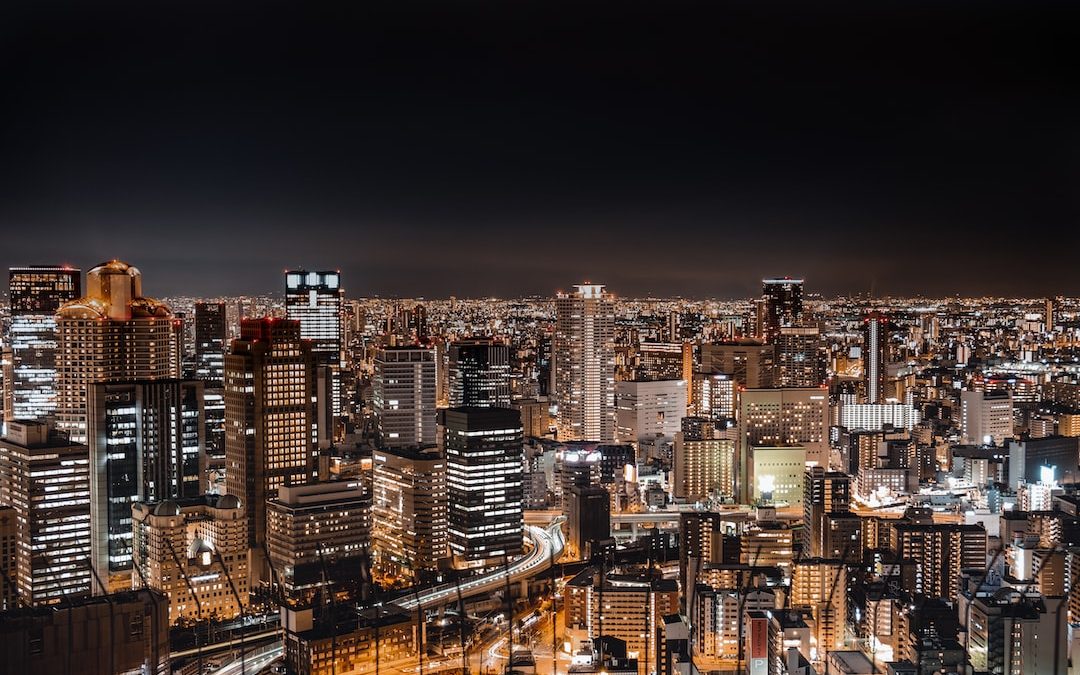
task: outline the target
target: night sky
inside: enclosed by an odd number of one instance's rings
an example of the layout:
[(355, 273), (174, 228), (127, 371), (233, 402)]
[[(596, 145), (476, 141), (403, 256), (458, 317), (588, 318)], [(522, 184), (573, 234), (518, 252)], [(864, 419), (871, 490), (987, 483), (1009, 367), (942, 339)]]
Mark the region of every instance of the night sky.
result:
[(82, 10), (38, 2), (0, 8), (0, 265), (69, 262), (84, 267), (117, 256), (141, 267), (148, 294), (225, 294), (280, 290), (285, 266), (343, 270), (348, 295), (443, 296), (547, 294), (588, 277), (619, 293), (735, 297), (759, 293), (761, 276), (804, 275), (810, 292), (928, 293), (1080, 294), (1077, 265), (1080, 168), (1076, 3), (922, 2), (617, 2), (397, 2), (384, 5), (359, 1), (343, 3), (84, 3)]

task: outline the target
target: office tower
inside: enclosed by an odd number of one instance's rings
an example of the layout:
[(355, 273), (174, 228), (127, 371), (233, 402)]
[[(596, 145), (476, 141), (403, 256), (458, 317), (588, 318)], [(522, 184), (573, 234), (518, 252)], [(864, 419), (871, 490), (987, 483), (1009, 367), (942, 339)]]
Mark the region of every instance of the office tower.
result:
[(147, 503), (135, 502), (128, 505), (134, 533), (134, 562), (149, 587), (168, 596), (168, 623), (174, 624), (181, 620), (196, 620), (214, 617), (224, 620), (238, 616), (248, 601), (249, 565), (245, 510), (234, 495), (206, 495), (196, 497)]
[(9, 291), (11, 319), (8, 347), (5, 351), (3, 379), (4, 387), (4, 420), (16, 419), (50, 421), (55, 415), (57, 404), (56, 377), (57, 335), (55, 313), (65, 303), (80, 297), (81, 270), (56, 266), (13, 267), (9, 271)]
[(775, 345), (749, 340), (739, 342), (716, 344), (702, 344), (700, 350), (700, 371), (706, 373), (725, 373), (735, 380), (738, 386), (748, 388), (769, 388), (775, 385)]
[(694, 414), (716, 421), (735, 418), (736, 398), (736, 382), (730, 375), (722, 373), (705, 373), (695, 372), (692, 376), (692, 394), (691, 407)]
[(780, 387), (816, 387), (825, 384), (826, 371), (819, 328), (814, 327), (781, 327), (775, 341), (775, 386)]
[[(826, 466), (828, 454), (827, 416), (828, 408), (827, 392), (819, 388), (787, 388), (783, 389), (747, 389), (741, 392), (740, 401), (739, 493), (744, 500), (755, 487), (746, 481), (751, 462), (748, 451), (752, 446), (770, 446), (799, 445), (805, 448), (807, 462)], [(800, 469), (798, 479), (800, 491), (803, 471)]]
[(1047, 298), (1044, 303), (1044, 316), (1045, 330), (1048, 334), (1054, 332), (1055, 324), (1055, 301), (1051, 298)]
[(210, 463), (216, 466), (224, 467), (225, 439), (224, 359), (227, 348), (227, 331), (226, 308), (224, 303), (200, 303), (195, 304), (195, 377), (204, 381), (205, 451)]
[(505, 555), (515, 556), (521, 553), (523, 544), (523, 449), (520, 418), (517, 411), (511, 409), (466, 407), (448, 409), (445, 414), (445, 453), (447, 468), (449, 546), (452, 553), (462, 565), (480, 564)]
[(558, 295), (556, 299), (556, 330), (553, 342), (553, 353), (555, 376), (555, 399), (558, 409), (557, 423), (560, 440), (584, 440), (611, 442), (615, 437), (614, 332), (614, 304), (602, 284), (576, 285), (573, 293)]
[(807, 449), (800, 445), (764, 446), (750, 445), (748, 449), (745, 503), (759, 503), (797, 506), (803, 503), (803, 476), (807, 461)]
[(509, 348), (505, 345), (489, 339), (473, 339), (449, 344), (449, 407), (492, 407), (507, 408), (511, 407)]
[(973, 673), (1006, 673), (1020, 675), (1065, 675), (1069, 672), (1068, 663), (1069, 646), (1063, 612), (1058, 611), (1064, 599), (1025, 594), (1017, 590), (1002, 590), (992, 595), (979, 595), (970, 605), (966, 649)]
[(863, 362), (863, 374), (866, 402), (871, 404), (882, 403), (888, 398), (887, 383), (887, 365), (889, 320), (885, 315), (879, 312), (872, 312), (863, 317), (863, 346), (862, 350)]
[(341, 314), (343, 290), (340, 285), (340, 273), (335, 271), (287, 270), (286, 275), (286, 313), (288, 319), (299, 322), (301, 339), (311, 340), (311, 349), (320, 364), (341, 366), (342, 357), (342, 327)]
[(1077, 458), (1080, 454), (1080, 437), (1055, 436), (1035, 439), (1009, 440), (1008, 485), (1014, 489), (1022, 482), (1035, 483), (1040, 480), (1043, 467), (1052, 467), (1054, 477), (1067, 479), (1071, 482), (1079, 478), (1077, 474)]
[(981, 524), (970, 525), (899, 522), (891, 524), (890, 539), (890, 548), (900, 561), (905, 586), (909, 591), (933, 597), (953, 597), (959, 591), (960, 571), (970, 568), (984, 568), (986, 564), (987, 533)]
[[(816, 558), (824, 556), (826, 532), (826, 516), (833, 514), (848, 513), (850, 509), (851, 494), (849, 475), (840, 472), (826, 471), (823, 467), (814, 466), (806, 469), (804, 476), (803, 501), (804, 516), (803, 529), (804, 534), (803, 555)], [(856, 542), (856, 546), (861, 547), (861, 543)]]
[(434, 350), (420, 347), (387, 347), (376, 352), (374, 363), (372, 405), (377, 422), (380, 447), (407, 447), (433, 445), (436, 441), (436, 363)]
[(616, 406), (617, 440), (623, 443), (637, 443), (642, 440), (659, 438), (670, 440), (678, 433), (682, 418), (687, 416), (687, 381), (679, 379), (674, 380), (622, 381), (616, 383)]
[(650, 380), (669, 380), (690, 379), (685, 376), (688, 358), (691, 371), (692, 365), (693, 345), (689, 343), (672, 342), (668, 343), (643, 342), (638, 345), (636, 358), (637, 362), (633, 379), (641, 381)]
[(79, 443), (87, 442), (87, 396), (92, 383), (180, 377), (181, 325), (163, 303), (142, 296), (142, 283), (140, 270), (121, 261), (113, 260), (96, 266), (87, 273), (86, 296), (63, 305), (56, 314), (58, 335), (57, 368), (57, 429)]
[(135, 501), (156, 501), (196, 497), (202, 493), (204, 420), (203, 409), (203, 382), (198, 380), (161, 379), (90, 384), (87, 404), (88, 440), (90, 460), (92, 560), (98, 578), (107, 586), (94, 592), (115, 591), (131, 587), (132, 541), (131, 503)]
[[(14, 507), (0, 503), (0, 612), (16, 608), (18, 604), (17, 580), (18, 544), (18, 515)], [(3, 492), (3, 475), (0, 473), (0, 499), (4, 499)]]
[(527, 438), (544, 436), (548, 433), (550, 424), (549, 407), (546, 401), (542, 401), (534, 398), (520, 398), (512, 401), (510, 407), (520, 412), (523, 429), (523, 436)]
[(842, 401), (837, 403), (836, 407), (839, 419), (839, 426), (852, 431), (880, 431), (889, 426), (899, 429), (913, 429), (921, 420), (921, 413), (914, 405), (899, 403), (883, 403), (871, 404), (847, 403)]
[(764, 329), (763, 334), (766, 342), (772, 342), (779, 336), (781, 327), (790, 327), (799, 325), (803, 315), (803, 280), (786, 278), (763, 279), (763, 299), (765, 303)]
[(687, 602), (691, 623), (696, 629), (695, 655), (711, 661), (717, 660), (735, 664), (740, 654), (740, 635), (750, 626), (749, 613), (763, 612), (776, 609), (776, 594), (770, 589), (749, 587), (751, 582), (747, 573), (746, 586), (717, 587), (701, 584), (694, 590), (692, 602)]
[(276, 497), (269, 500), (267, 506), (267, 546), (270, 560), (286, 592), (294, 597), (315, 591), (320, 585), (356, 583), (361, 577), (371, 541), (372, 498), (359, 480), (340, 480), (294, 486), (279, 486)]
[(815, 623), (815, 634), (819, 658), (823, 660), (824, 653), (843, 648), (847, 618), (846, 568), (842, 561), (816, 558), (794, 561), (791, 588), (791, 607), (811, 610)]
[(144, 589), (103, 596), (74, 598), (47, 608), (28, 608), (0, 616), (0, 652), (3, 656), (0, 672), (24, 675), (99, 675), (105, 673), (124, 675), (167, 675), (172, 672), (170, 666), (169, 626), (166, 614), (169, 601), (159, 593)]
[(432, 447), (423, 450), (408, 448), (386, 448), (373, 451), (372, 542), (376, 564), (387, 576), (414, 579), (426, 571), (432, 571), (448, 556), (446, 470), (445, 458), (437, 448)]
[(31, 605), (52, 604), (89, 594), (91, 590), (90, 482), (88, 448), (52, 433), (48, 425), (40, 422), (13, 420), (8, 423), (6, 436), (0, 442), (0, 500), (14, 508), (17, 516), (17, 586), (21, 601)]
[(270, 318), (242, 320), (240, 338), (233, 341), (225, 360), (227, 493), (238, 497), (246, 509), (248, 544), (259, 552), (266, 540), (266, 501), (282, 485), (294, 485), (309, 482), (316, 475), (317, 415), (315, 399), (316, 361), (308, 342), (301, 339), (299, 322)]
[(675, 498), (690, 502), (701, 501), (714, 496), (734, 496), (735, 472), (735, 439), (718, 437), (711, 421), (704, 418), (687, 417), (683, 419), (682, 430), (675, 435), (673, 454), (673, 493)]
[(592, 543), (608, 539), (611, 535), (610, 508), (610, 495), (606, 489), (598, 485), (575, 486), (570, 489), (567, 523), (569, 544), (578, 559), (585, 560), (590, 558), (592, 551)]
[(960, 420), (961, 442), (967, 444), (989, 444), (1002, 445), (1006, 438), (1013, 438), (1013, 400), (1010, 392), (1003, 390), (986, 391), (982, 392), (965, 390), (960, 393)]

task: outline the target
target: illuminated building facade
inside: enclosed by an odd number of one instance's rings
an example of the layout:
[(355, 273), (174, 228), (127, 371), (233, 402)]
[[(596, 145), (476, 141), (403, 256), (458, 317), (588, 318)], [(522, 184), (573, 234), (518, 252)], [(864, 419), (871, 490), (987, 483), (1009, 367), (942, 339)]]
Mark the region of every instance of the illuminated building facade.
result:
[(735, 438), (720, 438), (709, 419), (688, 417), (683, 420), (682, 429), (675, 437), (673, 452), (674, 476), (672, 490), (675, 498), (690, 502), (699, 501), (715, 495), (733, 496), (735, 484)]
[(190, 499), (166, 500), (154, 503), (137, 502), (130, 505), (134, 536), (134, 562), (149, 587), (168, 596), (168, 623), (173, 624), (182, 619), (194, 620), (211, 618), (228, 619), (240, 614), (248, 600), (249, 566), (245, 511), (237, 498), (231, 495), (206, 495)]
[(0, 499), (14, 508), (17, 518), (17, 585), (20, 598), (27, 604), (41, 605), (58, 603), (89, 594), (91, 590), (91, 571), (89, 562), (91, 550), (89, 453), (85, 445), (74, 443), (52, 433), (48, 425), (39, 422), (14, 420), (8, 423), (6, 436), (0, 442)]
[(556, 297), (556, 329), (553, 345), (555, 398), (558, 408), (557, 426), (560, 440), (584, 440), (611, 442), (615, 439), (615, 410), (614, 303), (602, 284), (583, 284), (575, 286), (574, 293), (560, 294)]
[(800, 445), (789, 445), (785, 446), (749, 446), (749, 453), (747, 486), (751, 486), (749, 493), (749, 502), (756, 503), (799, 505), (803, 504), (803, 477), (807, 460), (806, 449)]
[(775, 346), (751, 340), (743, 340), (737, 342), (701, 345), (699, 371), (706, 373), (723, 373), (729, 375), (739, 386), (752, 389), (773, 387), (775, 383)]
[(696, 415), (716, 420), (735, 418), (736, 402), (736, 382), (730, 375), (723, 373), (694, 373), (692, 381), (691, 408)]
[(509, 347), (488, 338), (453, 342), (449, 346), (449, 407), (490, 407), (511, 408)]
[(224, 360), (227, 349), (227, 325), (225, 304), (201, 302), (195, 304), (195, 377), (204, 381), (205, 452), (211, 464), (224, 467), (225, 441)]
[(449, 544), (452, 555), (462, 564), (477, 564), (507, 555), (518, 556), (523, 547), (523, 461), (522, 429), (518, 412), (511, 409), (465, 407), (446, 409), (445, 457), (447, 465), (448, 515)]
[(378, 351), (374, 361), (374, 375), (372, 383), (372, 405), (378, 425), (379, 445), (386, 448), (426, 446), (436, 443), (436, 363), (434, 350), (417, 347), (389, 347)]
[(969, 525), (900, 522), (891, 524), (890, 537), (890, 547), (895, 555), (900, 559), (905, 577), (905, 587), (913, 592), (933, 597), (953, 597), (958, 592), (961, 571), (965, 569), (986, 567), (987, 533), (981, 524)]
[(775, 386), (780, 387), (817, 387), (824, 384), (826, 373), (822, 350), (822, 343), (819, 329), (814, 327), (786, 326), (780, 328), (775, 340)]
[(862, 351), (863, 359), (863, 374), (866, 402), (870, 404), (884, 403), (887, 397), (887, 365), (889, 320), (885, 315), (879, 312), (872, 312), (863, 318), (863, 347)]
[(793, 565), (791, 591), (791, 606), (810, 610), (814, 620), (814, 643), (816, 643), (816, 654), (806, 655), (815, 660), (823, 660), (826, 652), (843, 648), (847, 618), (846, 567), (842, 561), (812, 558), (795, 561)]
[(204, 420), (203, 411), (203, 382), (199, 380), (158, 379), (128, 382), (96, 383), (90, 386), (88, 400), (88, 441), (90, 455), (92, 562), (99, 578), (113, 590), (131, 587), (132, 539), (131, 503), (135, 501), (156, 501), (197, 497), (202, 493)]
[(802, 320), (803, 312), (803, 295), (804, 281), (800, 279), (782, 278), (771, 278), (762, 280), (762, 289), (764, 304), (764, 316), (763, 335), (766, 342), (772, 343), (779, 336), (781, 328), (786, 327), (798, 326)]
[(989, 444), (1002, 445), (1007, 438), (1013, 437), (1013, 395), (1007, 391), (996, 390), (994, 391), (961, 391), (960, 396), (960, 420), (961, 442), (965, 444)]
[(267, 546), (273, 567), (286, 591), (292, 594), (330, 582), (342, 582), (360, 579), (364, 557), (369, 550), (371, 530), (371, 497), (359, 481), (340, 480), (302, 485), (279, 487), (276, 498), (270, 499), (267, 505)]
[(175, 378), (180, 376), (181, 326), (167, 306), (153, 299), (142, 296), (142, 281), (139, 269), (115, 260), (94, 267), (87, 274), (87, 295), (62, 305), (56, 315), (58, 339), (57, 364), (57, 429), (79, 443), (87, 443), (87, 398), (90, 385), (94, 383), (146, 379)]
[(5, 351), (3, 379), (4, 389), (4, 420), (16, 419), (48, 421), (54, 418), (57, 406), (56, 367), (57, 336), (55, 313), (63, 304), (81, 296), (81, 270), (60, 266), (30, 266), (9, 268), (9, 291), (11, 319), (8, 347)]
[(440, 561), (448, 557), (447, 520), (446, 463), (441, 452), (435, 447), (425, 449), (397, 448), (379, 449), (373, 452), (372, 542), (376, 564), (386, 574), (396, 577), (416, 578), (421, 572), (435, 570)]
[[(14, 609), (17, 605), (17, 587), (15, 582), (17, 578), (18, 546), (18, 514), (12, 506), (0, 504), (0, 580), (4, 584), (0, 589), (0, 612)], [(3, 499), (3, 477), (0, 473), (0, 499)]]
[(314, 478), (317, 468), (316, 361), (308, 342), (301, 339), (299, 322), (270, 318), (242, 320), (240, 339), (234, 340), (226, 357), (226, 423), (227, 493), (238, 497), (246, 507), (247, 531), (250, 546), (262, 550), (266, 531), (266, 501), (280, 486), (306, 483)]
[(671, 440), (680, 429), (681, 420), (687, 415), (687, 381), (680, 379), (670, 380), (624, 381), (616, 382), (616, 406), (617, 440), (623, 443), (637, 443), (642, 440), (661, 438)]
[[(343, 415), (344, 410), (343, 385), (341, 371), (344, 366), (342, 310), (343, 293), (340, 271), (326, 271), (289, 270), (285, 272), (285, 296), (286, 318), (299, 322), (301, 339), (310, 341), (311, 350), (319, 364), (329, 368), (331, 400), (319, 402), (335, 416)], [(329, 429), (323, 429), (328, 437), (333, 436)]]
[(913, 405), (901, 403), (888, 403), (864, 404), (840, 402), (837, 406), (839, 417), (839, 425), (850, 430), (882, 431), (887, 424), (899, 429), (913, 429), (921, 420), (921, 415), (918, 409)]
[[(828, 454), (828, 392), (821, 388), (785, 388), (781, 389), (745, 389), (740, 395), (739, 495), (746, 500), (758, 487), (750, 483), (748, 474), (752, 469), (749, 449), (753, 446), (763, 447), (791, 445), (800, 445), (805, 449), (806, 461), (818, 465), (825, 465)], [(799, 492), (801, 492), (803, 468), (798, 473)]]
[(807, 467), (804, 476), (803, 500), (804, 514), (803, 530), (804, 534), (803, 551), (809, 557), (824, 557), (826, 529), (826, 516), (830, 514), (846, 513), (850, 512), (851, 492), (851, 479), (846, 473), (827, 471), (822, 466)]

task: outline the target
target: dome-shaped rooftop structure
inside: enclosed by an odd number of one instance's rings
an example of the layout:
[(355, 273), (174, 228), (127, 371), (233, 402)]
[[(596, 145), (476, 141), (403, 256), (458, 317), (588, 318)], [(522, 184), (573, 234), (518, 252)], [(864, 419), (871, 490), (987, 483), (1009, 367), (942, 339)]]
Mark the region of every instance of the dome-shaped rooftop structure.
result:
[(123, 321), (135, 318), (171, 318), (172, 314), (168, 306), (158, 300), (142, 297), (141, 273), (138, 268), (118, 259), (98, 264), (87, 273), (86, 284), (86, 295), (82, 298), (68, 302), (58, 310), (58, 317), (70, 319), (110, 319)]
[(218, 499), (217, 508), (222, 509), (236, 509), (240, 508), (240, 501), (235, 495), (225, 494)]
[(154, 512), (154, 516), (166, 516), (168, 517), (180, 515), (181, 511), (179, 506), (174, 500), (164, 500), (156, 505)]

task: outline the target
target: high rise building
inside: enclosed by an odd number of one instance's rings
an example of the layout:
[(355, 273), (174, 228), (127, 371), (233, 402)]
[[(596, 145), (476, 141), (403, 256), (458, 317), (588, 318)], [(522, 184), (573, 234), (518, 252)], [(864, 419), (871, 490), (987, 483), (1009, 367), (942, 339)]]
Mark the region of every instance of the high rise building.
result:
[(906, 589), (912, 592), (934, 597), (953, 597), (959, 592), (960, 571), (971, 568), (981, 568), (986, 566), (987, 533), (981, 524), (967, 525), (912, 522), (899, 522), (891, 525), (890, 536), (890, 548), (900, 561)]
[(445, 410), (445, 454), (447, 465), (449, 547), (456, 560), (465, 565), (482, 564), (505, 555), (515, 556), (521, 553), (523, 546), (523, 455), (522, 430), (518, 411), (510, 409), (465, 407)]
[(0, 442), (0, 500), (14, 508), (17, 516), (17, 588), (23, 602), (33, 605), (55, 604), (91, 593), (91, 570), (90, 485), (88, 448), (52, 433), (48, 425), (42, 422), (13, 420), (7, 424), (7, 434)]
[(420, 347), (389, 347), (377, 351), (374, 362), (372, 404), (377, 422), (380, 447), (410, 447), (433, 445), (436, 441), (436, 363), (434, 350)]
[(509, 347), (490, 339), (472, 339), (449, 344), (449, 407), (492, 407), (511, 408)]
[(590, 559), (592, 543), (608, 539), (611, 534), (610, 511), (610, 495), (604, 487), (596, 485), (574, 486), (570, 489), (567, 521), (568, 533), (568, 542), (578, 559)]
[(787, 504), (793, 506), (801, 505), (803, 501), (803, 476), (807, 461), (807, 453), (805, 447), (797, 445), (748, 445), (747, 474), (744, 484), (747, 489), (743, 503)]
[(1059, 609), (1064, 600), (1058, 597), (1031, 596), (1020, 590), (1005, 587), (993, 594), (976, 597), (970, 606), (966, 647), (972, 670), (977, 673), (1006, 673), (1018, 675), (1065, 675), (1069, 672), (1068, 661), (1069, 647), (1065, 622)]
[(724, 438), (717, 434), (711, 420), (688, 417), (683, 420), (682, 430), (674, 436), (673, 465), (674, 472), (673, 493), (676, 498), (690, 502), (699, 501), (715, 495), (734, 496), (735, 476), (735, 438)]
[(616, 383), (616, 414), (618, 442), (631, 443), (659, 438), (670, 440), (678, 433), (682, 419), (687, 416), (687, 381), (679, 379), (674, 380), (622, 381)]
[(337, 480), (296, 486), (280, 486), (275, 498), (270, 499), (267, 506), (267, 547), (270, 559), (287, 593), (297, 597), (324, 584), (354, 583), (360, 579), (370, 545), (372, 501), (370, 494), (359, 480)]
[(56, 315), (58, 337), (57, 358), (57, 429), (79, 443), (87, 443), (87, 397), (92, 383), (180, 377), (181, 323), (174, 318), (168, 307), (154, 299), (143, 297), (141, 274), (138, 269), (120, 261), (114, 260), (96, 266), (87, 273), (87, 295), (62, 305)]
[(694, 414), (717, 421), (725, 419), (734, 419), (736, 406), (736, 382), (730, 375), (723, 373), (705, 373), (693, 372), (691, 406)]
[(829, 471), (819, 465), (807, 468), (804, 477), (803, 500), (804, 514), (803, 531), (804, 535), (803, 554), (808, 557), (825, 557), (826, 517), (831, 514), (848, 513), (850, 509), (851, 495), (850, 477), (846, 473)]
[(588, 440), (611, 443), (615, 438), (614, 325), (614, 306), (610, 295), (598, 284), (576, 285), (573, 293), (559, 294), (556, 299), (556, 329), (553, 345), (555, 399), (558, 409), (557, 425), (560, 440)]
[(818, 387), (825, 383), (826, 371), (819, 328), (815, 327), (781, 327), (775, 339), (775, 383), (777, 387)]
[(818, 657), (823, 659), (824, 653), (843, 648), (847, 617), (846, 567), (842, 561), (816, 558), (794, 561), (791, 588), (791, 607), (810, 609), (814, 619)]
[(56, 378), (56, 360), (57, 338), (55, 313), (65, 303), (80, 297), (81, 270), (60, 266), (13, 267), (9, 271), (9, 289), (11, 320), (9, 343), (4, 355), (4, 420), (17, 419), (48, 421), (54, 418), (57, 405)]
[(266, 502), (283, 485), (295, 485), (312, 481), (317, 469), (316, 360), (309, 343), (300, 336), (298, 321), (264, 318), (242, 320), (240, 338), (233, 341), (225, 360), (227, 493), (238, 497), (245, 506), (249, 544), (258, 552), (262, 550), (266, 532)]
[[(18, 514), (12, 506), (0, 504), (0, 585), (0, 613), (18, 607), (18, 590), (16, 585), (18, 556)], [(0, 499), (3, 499), (3, 475), (0, 473)]]
[(286, 308), (287, 318), (299, 322), (301, 339), (311, 340), (311, 348), (319, 363), (340, 366), (342, 359), (342, 304), (343, 290), (340, 285), (340, 273), (335, 271), (287, 270), (286, 274)]
[[(740, 484), (739, 493), (745, 499), (754, 488), (746, 480), (751, 463), (747, 450), (753, 446), (771, 446), (800, 445), (805, 449), (807, 462), (823, 466), (827, 464), (828, 450), (828, 398), (826, 390), (819, 388), (786, 388), (782, 389), (747, 389), (741, 392), (739, 421), (740, 427), (739, 467), (740, 473)], [(803, 470), (799, 470), (799, 487), (801, 492)]]
[(88, 397), (88, 441), (90, 460), (92, 563), (105, 588), (95, 592), (131, 589), (132, 539), (131, 503), (137, 501), (157, 501), (198, 497), (202, 492), (203, 468), (202, 453), (204, 433), (203, 382), (199, 380), (161, 379), (91, 384)]
[(700, 371), (706, 373), (723, 373), (729, 375), (740, 387), (753, 388), (769, 388), (775, 385), (775, 346), (751, 340), (743, 340), (738, 342), (715, 344), (702, 344), (700, 351)]
[(412, 579), (438, 567), (440, 561), (448, 557), (447, 521), (446, 461), (439, 449), (432, 447), (421, 450), (410, 448), (386, 448), (373, 451), (373, 507), (372, 541), (376, 564), (387, 575)]
[(763, 334), (766, 342), (773, 342), (779, 334), (782, 327), (796, 326), (800, 324), (803, 314), (803, 289), (804, 281), (800, 279), (782, 278), (763, 279), (764, 321), (764, 329)]
[(239, 615), (248, 602), (249, 562), (245, 513), (240, 501), (232, 495), (206, 495), (176, 500), (170, 499), (154, 503), (136, 502), (128, 505), (134, 536), (134, 562), (149, 587), (164, 594), (168, 599), (168, 614), (170, 625), (182, 619), (193, 620), (210, 618), (229, 619)]
[(1013, 438), (1013, 403), (1012, 394), (1006, 390), (980, 391), (965, 391), (960, 392), (960, 420), (961, 442), (967, 444), (989, 444), (1002, 445), (1006, 438)]
[(863, 375), (865, 390), (866, 402), (871, 404), (884, 403), (888, 396), (887, 387), (887, 374), (888, 334), (889, 320), (885, 315), (879, 312), (872, 312), (863, 317), (863, 347), (862, 351), (863, 361)]
[(224, 359), (227, 348), (227, 327), (226, 308), (224, 303), (200, 303), (195, 304), (195, 377), (204, 381), (205, 453), (211, 465), (224, 467), (225, 445)]

